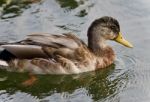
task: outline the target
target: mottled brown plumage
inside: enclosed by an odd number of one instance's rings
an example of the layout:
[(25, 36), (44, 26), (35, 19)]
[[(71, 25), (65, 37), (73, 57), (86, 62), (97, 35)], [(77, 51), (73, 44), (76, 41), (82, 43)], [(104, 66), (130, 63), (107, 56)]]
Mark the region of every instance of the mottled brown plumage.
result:
[[(10, 66), (7, 70), (22, 72), (28, 72), (38, 74), (74, 74), (84, 72), (91, 71), (106, 67), (113, 63), (115, 56), (113, 49), (105, 43), (107, 39), (108, 40), (118, 40), (120, 29), (118, 21), (111, 17), (103, 17), (99, 19), (98, 19), (93, 22), (89, 28), (88, 33), (88, 45), (87, 45), (75, 35), (70, 33), (60, 35), (46, 34), (36, 34), (28, 35), (27, 38), (21, 41), (13, 43), (1, 43), (1, 47), (5, 49), (4, 50), (0, 55), (0, 59), (7, 61), (8, 65)], [(127, 47), (130, 44), (126, 44)]]

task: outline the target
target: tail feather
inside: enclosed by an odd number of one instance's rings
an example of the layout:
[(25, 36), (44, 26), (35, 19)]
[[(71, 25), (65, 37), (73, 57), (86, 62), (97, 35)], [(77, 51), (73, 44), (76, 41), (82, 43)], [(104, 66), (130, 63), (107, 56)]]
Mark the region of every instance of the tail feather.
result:
[(9, 44), (7, 42), (0, 42), (0, 46), (2, 45)]
[(15, 57), (15, 56), (8, 51), (4, 49), (5, 50), (0, 51), (0, 60), (8, 62), (9, 61), (17, 57)]
[(0, 60), (0, 66), (7, 66), (5, 67), (9, 66), (7, 62), (2, 60)]
[(1, 47), (1, 45), (4, 45), (8, 43), (6, 42), (0, 42), (0, 66), (7, 66), (5, 67), (9, 66), (8, 62), (17, 57), (15, 57), (15, 56), (8, 51)]

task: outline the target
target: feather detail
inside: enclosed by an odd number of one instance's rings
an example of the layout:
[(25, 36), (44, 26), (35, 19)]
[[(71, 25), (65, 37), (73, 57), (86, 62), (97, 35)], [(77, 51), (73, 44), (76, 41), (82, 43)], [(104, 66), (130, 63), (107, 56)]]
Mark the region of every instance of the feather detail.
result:
[(9, 66), (7, 62), (2, 60), (0, 60), (0, 66), (4, 66), (8, 67)]

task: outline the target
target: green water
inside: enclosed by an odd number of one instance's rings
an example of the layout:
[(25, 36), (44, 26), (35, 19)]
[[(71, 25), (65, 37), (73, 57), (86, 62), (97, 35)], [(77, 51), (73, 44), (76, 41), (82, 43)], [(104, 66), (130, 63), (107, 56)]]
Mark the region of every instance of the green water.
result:
[(105, 69), (99, 70), (95, 72), (89, 72), (76, 75), (37, 75), (38, 80), (36, 82), (33, 86), (27, 87), (22, 86), (21, 83), (29, 78), (28, 73), (18, 73), (6, 72), (3, 67), (0, 71), (0, 102), (91, 102), (95, 101), (102, 102), (149, 102), (150, 98), (150, 55), (150, 45), (149, 47), (150, 39), (150, 29), (149, 31), (150, 23), (150, 2), (147, 0), (0, 0), (0, 41), (17, 41), (24, 38), (27, 35), (33, 33), (44, 33), (59, 34), (67, 32), (72, 32), (78, 36), (86, 42), (87, 38), (86, 34), (88, 27), (93, 20), (100, 17), (105, 16), (111, 16), (115, 18), (120, 22), (121, 30), (124, 35), (126, 39), (133, 43), (134, 47), (133, 49), (128, 49), (121, 45), (117, 44), (113, 42), (108, 42), (114, 49), (116, 53), (116, 59), (113, 65)]

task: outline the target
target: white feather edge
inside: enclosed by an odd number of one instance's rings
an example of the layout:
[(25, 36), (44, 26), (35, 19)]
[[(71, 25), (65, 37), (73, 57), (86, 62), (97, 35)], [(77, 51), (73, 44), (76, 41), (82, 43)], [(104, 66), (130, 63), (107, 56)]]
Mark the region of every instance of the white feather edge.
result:
[(0, 60), (0, 66), (9, 66), (7, 62), (6, 61)]

